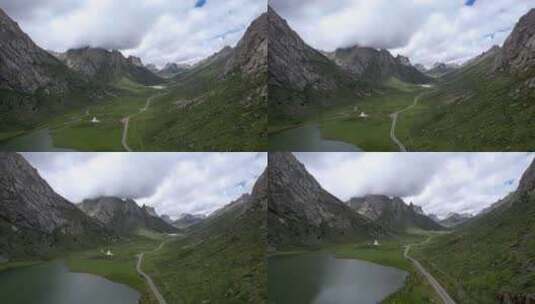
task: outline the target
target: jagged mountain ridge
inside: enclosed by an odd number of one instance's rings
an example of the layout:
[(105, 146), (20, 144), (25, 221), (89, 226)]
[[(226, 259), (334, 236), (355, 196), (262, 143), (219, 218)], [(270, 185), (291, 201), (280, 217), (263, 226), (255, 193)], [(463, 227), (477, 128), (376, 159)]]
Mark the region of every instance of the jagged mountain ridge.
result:
[(387, 233), (384, 229), (367, 218), (355, 212), (345, 204), (322, 188), (312, 175), (308, 173), (304, 165), (299, 162), (291, 153), (276, 153), (268, 154), (269, 171), (268, 175), (270, 191), (270, 200), (268, 206), (268, 245), (273, 249), (296, 246), (309, 246), (332, 242), (354, 240), (369, 240), (379, 238)]
[(178, 227), (176, 228), (184, 229), (202, 222), (202, 221), (207, 217), (203, 215), (191, 214), (186, 213), (181, 215), (178, 219), (172, 222), (173, 226)]
[(173, 233), (179, 231), (175, 227), (165, 222), (164, 220), (157, 216), (153, 209), (146, 206), (139, 207), (135, 201), (131, 199), (124, 200), (116, 197), (101, 197), (93, 199), (87, 199), (77, 205), (84, 213), (100, 222), (109, 229), (123, 235), (134, 234), (140, 229), (145, 229), (162, 233)]
[(393, 231), (400, 233), (406, 232), (410, 229), (433, 230), (442, 230), (443, 227), (424, 214), (422, 208), (412, 204), (408, 205), (399, 197), (390, 198), (384, 195), (368, 195), (363, 197), (356, 197), (349, 200), (346, 204), (360, 214), (381, 225)]
[(340, 66), (363, 80), (375, 83), (382, 83), (393, 77), (408, 83), (423, 84), (431, 82), (431, 78), (422, 73), (411, 64), (408, 58), (399, 55), (395, 57), (387, 50), (383, 49), (379, 50), (369, 47), (352, 46), (354, 47), (340, 48), (329, 54), (329, 57)]
[(116, 50), (111, 51), (101, 48), (83, 47), (85, 48), (72, 49), (59, 55), (60, 60), (66, 64), (71, 69), (94, 81), (104, 82), (107, 83), (117, 81), (124, 77), (128, 78), (138, 83), (145, 85), (153, 85), (161, 83), (163, 80), (145, 67), (143, 65), (140, 59), (136, 57), (125, 58), (122, 53)]
[(16, 153), (0, 153), (0, 256), (9, 256), (13, 255), (20, 256), (45, 254), (62, 246), (73, 247), (83, 247), (103, 240), (111, 234), (101, 224), (87, 216), (74, 205), (56, 193), (31, 165), (20, 155)]
[(450, 228), (463, 224), (467, 222), (473, 217), (471, 214), (464, 213), (458, 214), (460, 213), (450, 213), (442, 220), (439, 223), (444, 226)]

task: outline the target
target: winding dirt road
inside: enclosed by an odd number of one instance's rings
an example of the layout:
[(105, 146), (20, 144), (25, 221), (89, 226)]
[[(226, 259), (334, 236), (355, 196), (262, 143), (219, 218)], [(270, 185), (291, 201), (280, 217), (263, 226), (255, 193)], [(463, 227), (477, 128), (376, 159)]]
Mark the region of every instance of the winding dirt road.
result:
[(124, 149), (129, 152), (133, 152), (133, 151), (128, 145), (127, 140), (128, 134), (128, 130), (130, 118), (131, 118), (144, 112), (148, 110), (151, 104), (154, 99), (165, 94), (166, 93), (159, 93), (149, 97), (146, 101), (145, 106), (139, 110), (139, 112), (128, 116), (120, 120), (123, 124), (123, 132), (122, 136), (121, 143)]
[(414, 103), (409, 106), (399, 111), (389, 114), (392, 119), (392, 124), (390, 134), (391, 139), (398, 145), (401, 152), (408, 152), (407, 148), (406, 148), (400, 140), (396, 137), (395, 132), (396, 127), (399, 114), (400, 114), (413, 108), (417, 105), (419, 101), (423, 94), (420, 94), (414, 98)]
[[(136, 271), (142, 276), (144, 277), (153, 293), (157, 299), (159, 304), (167, 304), (164, 297), (162, 296), (157, 287), (153, 281), (151, 277), (142, 271), (141, 266), (144, 254), (143, 252), (137, 255), (138, 259), (136, 267)], [(163, 246), (165, 242), (166, 241), (162, 241), (162, 242), (153, 252), (160, 250)]]
[[(424, 276), (434, 289), (441, 299), (444, 304), (456, 304), (456, 302), (451, 298), (447, 292), (433, 276), (415, 259), (408, 255), (411, 247), (411, 245), (407, 245), (404, 252), (404, 257), (412, 262), (420, 273)], [(428, 239), (424, 243), (430, 240)]]

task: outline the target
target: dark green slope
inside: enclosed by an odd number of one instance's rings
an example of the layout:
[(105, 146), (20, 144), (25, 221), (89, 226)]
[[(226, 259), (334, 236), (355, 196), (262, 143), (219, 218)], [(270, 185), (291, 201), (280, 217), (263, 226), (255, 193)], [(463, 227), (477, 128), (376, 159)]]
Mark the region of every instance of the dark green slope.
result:
[(212, 150), (223, 151), (261, 151), (266, 149), (267, 108), (266, 65), (267, 40), (265, 31), (267, 25), (265, 15), (262, 15), (252, 23), (238, 44), (234, 49), (226, 48), (173, 79), (174, 83), (169, 88), (170, 92), (154, 103), (155, 120), (143, 127), (144, 146), (152, 146), (156, 150), (165, 150), (174, 149), (200, 151)]
[(535, 114), (535, 66), (533, 56), (535, 52), (531, 42), (535, 39), (534, 23), (535, 19), (535, 9), (521, 19), (502, 48), (495, 47), (472, 61), (462, 68), (452, 72), (440, 79), (435, 92), (424, 97), (421, 102), (429, 106), (428, 110), (421, 114), (411, 129), (407, 144), (412, 150), (469, 151), (521, 151), (532, 150), (535, 145), (535, 122), (532, 118)]
[[(245, 195), (236, 201), (215, 212), (200, 224), (192, 226), (183, 239), (166, 244), (160, 253), (158, 259), (154, 264), (154, 269), (173, 269), (162, 274), (157, 278), (159, 286), (168, 286), (174, 290), (172, 294), (166, 292), (164, 287), (164, 294), (169, 303), (226, 303), (230, 304), (247, 303), (266, 303), (266, 286), (265, 258), (266, 250), (266, 230), (267, 180), (265, 172), (257, 182), (251, 195)], [(173, 296), (178, 294), (177, 299)]]
[[(444, 284), (452, 296), (460, 303), (526, 303), (528, 295), (535, 295), (535, 190), (535, 161), (524, 174), (519, 187), (515, 193), (507, 197), (507, 201), (485, 214), (480, 216), (465, 224), (454, 233), (434, 239), (430, 244), (417, 252), (417, 257), (424, 262), (430, 271)], [(507, 298), (517, 300), (508, 302)]]

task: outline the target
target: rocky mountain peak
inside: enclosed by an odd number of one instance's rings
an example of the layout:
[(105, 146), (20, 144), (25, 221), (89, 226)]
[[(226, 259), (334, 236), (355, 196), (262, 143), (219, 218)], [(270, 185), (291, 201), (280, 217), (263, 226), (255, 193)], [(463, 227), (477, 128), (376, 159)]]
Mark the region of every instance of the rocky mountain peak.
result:
[(535, 159), (526, 170), (523, 174), (520, 180), (517, 192), (532, 192), (535, 188)]
[(267, 13), (264, 13), (252, 22), (241, 39), (238, 43), (225, 67), (225, 74), (229, 74), (238, 71), (247, 76), (251, 76), (255, 77), (267, 73), (268, 40), (267, 34), (268, 30), (268, 26)]
[(501, 56), (498, 61), (498, 69), (503, 70), (507, 70), (517, 75), (523, 76), (527, 74), (533, 76), (533, 69), (535, 69), (535, 9), (531, 9), (528, 13), (521, 17), (510, 35), (506, 40), (503, 46)]
[(146, 213), (152, 216), (157, 217), (158, 217), (157, 212), (156, 214), (155, 208), (151, 207), (147, 205), (143, 205), (142, 208)]
[(14, 21), (0, 8), (0, 88), (9, 89), (22, 92), (32, 93), (40, 89), (45, 89), (49, 92), (53, 93), (57, 92), (60, 93), (68, 90), (69, 83), (66, 76), (70, 75), (68, 69), (56, 58), (35, 44), (21, 29), (18, 24)]
[(401, 55), (397, 55), (396, 60), (401, 64), (407, 66), (412, 66), (412, 65), (409, 58)]
[(127, 59), (127, 60), (129, 63), (139, 67), (143, 67), (144, 66), (141, 59), (138, 57), (133, 56), (129, 56)]

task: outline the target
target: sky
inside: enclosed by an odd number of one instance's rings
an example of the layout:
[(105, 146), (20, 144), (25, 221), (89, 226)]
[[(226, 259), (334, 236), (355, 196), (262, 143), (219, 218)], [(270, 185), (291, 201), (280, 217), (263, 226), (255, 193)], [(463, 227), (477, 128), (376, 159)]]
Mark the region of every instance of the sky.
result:
[(334, 1), (314, 0), (269, 0), (271, 5), (309, 45), (321, 50), (332, 51), (340, 47), (348, 47), (356, 45), (388, 49), (395, 55), (399, 54), (409, 57), (413, 64), (420, 63), (430, 67), (436, 62), (461, 63), (480, 54), (495, 45), (502, 45), (520, 17), (535, 7), (535, 0), (373, 0), (338, 0)]
[(401, 197), (407, 204), (411, 202), (422, 207), (426, 213), (433, 213), (443, 218), (451, 212), (476, 214), (516, 189), (521, 176), (534, 158), (535, 154), (524, 153), (365, 153), (295, 153), (297, 157), (326, 190), (344, 201), (369, 194), (380, 194)]
[(82, 153), (23, 153), (24, 157), (37, 169), (39, 173), (51, 186), (58, 193), (74, 203), (80, 202), (84, 199), (102, 196), (112, 196), (135, 199), (140, 206), (144, 204), (154, 207), (159, 215), (166, 214), (176, 219), (183, 213), (208, 214), (238, 198), (245, 193), (250, 193), (255, 182), (265, 169), (267, 164), (267, 155), (263, 153)]
[(62, 52), (68, 49), (87, 46), (122, 50), (125, 54), (141, 57), (144, 63), (154, 63), (161, 67), (169, 62), (194, 63), (218, 51), (227, 45), (234, 46), (243, 35), (248, 25), (258, 16), (266, 11), (266, 0), (0, 0), (0, 8), (4, 9), (38, 45), (45, 49)]

